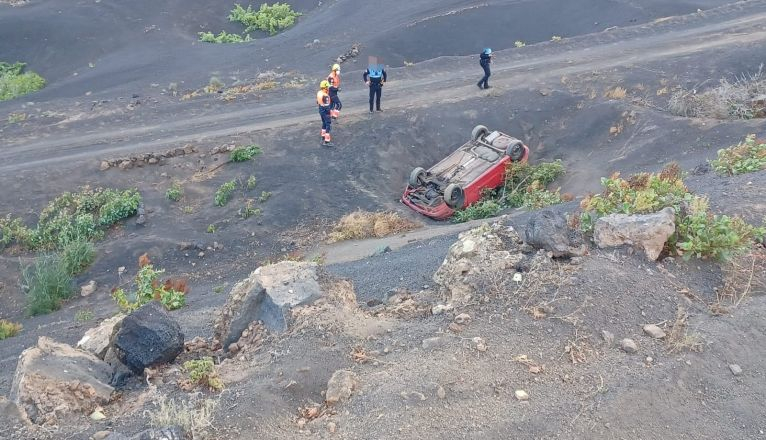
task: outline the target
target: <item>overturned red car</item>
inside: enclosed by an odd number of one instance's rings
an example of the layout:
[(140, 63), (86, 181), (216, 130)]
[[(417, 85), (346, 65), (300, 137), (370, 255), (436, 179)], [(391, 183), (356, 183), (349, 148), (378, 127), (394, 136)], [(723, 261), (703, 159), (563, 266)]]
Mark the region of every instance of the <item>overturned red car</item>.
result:
[(411, 172), (407, 186), (401, 199), (403, 203), (421, 214), (439, 220), (449, 218), (456, 211), (464, 208), (478, 201), (484, 189), (495, 189), (503, 184), (507, 165), (512, 162), (526, 162), (529, 155), (529, 148), (518, 139), (498, 131), (489, 131), (487, 127), (480, 125), (474, 128), (471, 134), (471, 140), (428, 170), (418, 167)]

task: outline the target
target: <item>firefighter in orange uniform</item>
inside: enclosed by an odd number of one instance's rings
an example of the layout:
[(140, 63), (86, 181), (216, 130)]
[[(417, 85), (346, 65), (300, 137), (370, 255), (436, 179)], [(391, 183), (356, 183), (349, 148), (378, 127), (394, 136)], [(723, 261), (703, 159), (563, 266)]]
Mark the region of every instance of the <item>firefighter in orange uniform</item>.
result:
[(340, 89), (341, 80), (340, 71), (340, 64), (334, 64), (330, 74), (327, 79), (329, 86), (329, 93), (331, 101), (331, 116), (334, 120), (338, 118), (342, 107), (342, 104), (338, 96), (338, 93)]
[(317, 101), (319, 113), (321, 117), (322, 123), (321, 137), (324, 145), (327, 146), (331, 146), (331, 134), (330, 136), (332, 118), (331, 117), (331, 112), (332, 100), (329, 94), (329, 89), (330, 85), (328, 81), (324, 80), (320, 84), (320, 89), (317, 93)]

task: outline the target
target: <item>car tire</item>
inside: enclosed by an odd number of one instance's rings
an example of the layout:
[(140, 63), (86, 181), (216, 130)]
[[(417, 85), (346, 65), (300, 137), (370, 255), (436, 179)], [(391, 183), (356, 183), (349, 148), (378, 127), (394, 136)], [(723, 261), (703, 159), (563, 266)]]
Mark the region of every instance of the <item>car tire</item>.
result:
[(474, 127), (471, 133), (471, 138), (474, 142), (475, 141), (481, 140), (489, 134), (489, 131), (487, 127), (482, 125), (476, 125), (478, 126)]
[(444, 195), (444, 201), (450, 208), (455, 209), (462, 209), (465, 201), (465, 195), (463, 189), (459, 185), (455, 184), (450, 184), (445, 188)]
[(517, 162), (523, 159), (525, 153), (525, 149), (521, 141), (517, 141), (507, 146), (506, 151), (506, 155), (508, 155), (513, 162)]
[(417, 187), (425, 183), (426, 175), (426, 171), (422, 167), (418, 167), (413, 169), (409, 177), (408, 183), (410, 187)]

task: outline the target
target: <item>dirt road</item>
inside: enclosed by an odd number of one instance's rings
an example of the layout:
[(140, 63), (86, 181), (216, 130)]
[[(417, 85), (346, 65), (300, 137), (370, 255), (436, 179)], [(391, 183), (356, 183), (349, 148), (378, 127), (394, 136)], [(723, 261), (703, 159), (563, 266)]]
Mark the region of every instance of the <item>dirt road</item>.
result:
[[(691, 54), (728, 47), (759, 44), (766, 40), (766, 1), (754, 0), (642, 25), (574, 38), (561, 43), (547, 43), (521, 51), (511, 50), (499, 52), (494, 68), (494, 86), (501, 90), (525, 87), (538, 80), (666, 59), (670, 60)], [(79, 124), (48, 130), (44, 128), (4, 139), (5, 144), (0, 152), (0, 171), (6, 172), (92, 157), (95, 152), (101, 155), (114, 155), (127, 152), (146, 151), (162, 147), (264, 129), (285, 129), (317, 119), (311, 103), (304, 98), (280, 102), (267, 102), (257, 107), (223, 107), (199, 116), (199, 108), (188, 106), (168, 112), (161, 109), (131, 121), (122, 121), (119, 128), (113, 128), (108, 116), (99, 121), (90, 121), (91, 131), (85, 131)], [(475, 86), (464, 78), (476, 76), (475, 59), (468, 57), (442, 57), (408, 68), (396, 69), (390, 73), (392, 80), (386, 87), (385, 106), (390, 109), (403, 109), (426, 102), (439, 102), (445, 105), (477, 96)], [(366, 90), (360, 87), (350, 88), (344, 92), (345, 103), (366, 102)], [(357, 121), (366, 111), (366, 105), (347, 104), (344, 111), (344, 118)], [(285, 97), (271, 97), (272, 101), (283, 101)], [(349, 72), (352, 77), (359, 72)]]

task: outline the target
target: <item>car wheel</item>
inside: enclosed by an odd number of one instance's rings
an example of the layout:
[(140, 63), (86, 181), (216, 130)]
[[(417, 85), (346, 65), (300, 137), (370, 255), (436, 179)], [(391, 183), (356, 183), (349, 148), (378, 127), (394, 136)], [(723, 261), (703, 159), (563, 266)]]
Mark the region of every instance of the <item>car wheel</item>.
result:
[(487, 127), (482, 125), (478, 125), (472, 129), (471, 138), (474, 141), (481, 140), (490, 133)]
[(506, 155), (508, 155), (512, 161), (517, 162), (523, 159), (525, 153), (525, 149), (521, 141), (516, 142), (511, 144), (506, 148)]
[(410, 174), (408, 182), (411, 187), (417, 187), (422, 185), (425, 183), (426, 175), (426, 171), (420, 167), (416, 167)]
[(464, 204), (465, 199), (465, 195), (463, 189), (459, 185), (455, 184), (449, 184), (446, 188), (444, 192), (444, 200), (447, 205), (453, 209), (462, 209)]

